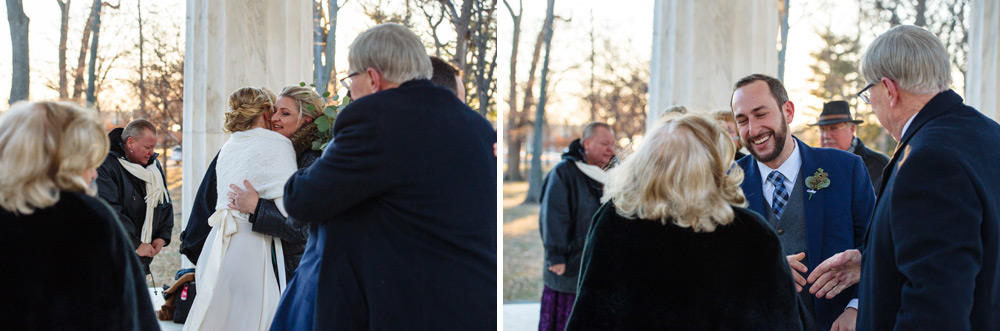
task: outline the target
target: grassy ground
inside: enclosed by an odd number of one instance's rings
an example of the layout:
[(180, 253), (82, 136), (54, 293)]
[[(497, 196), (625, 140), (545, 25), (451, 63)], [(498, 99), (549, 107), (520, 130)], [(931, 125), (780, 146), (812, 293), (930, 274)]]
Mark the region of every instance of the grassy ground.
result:
[(536, 302), (540, 300), (542, 289), (543, 248), (538, 228), (538, 218), (539, 206), (535, 204), (523, 204), (529, 185), (525, 182), (504, 182), (503, 187), (503, 302), (532, 301)]
[[(158, 255), (154, 258), (150, 268), (157, 287), (162, 288), (163, 284), (172, 285), (174, 281), (174, 275), (181, 266), (181, 256), (178, 251), (180, 244), (180, 240), (179, 236), (183, 228), (181, 228), (182, 210), (182, 168), (180, 163), (167, 162), (167, 186), (173, 204), (174, 218), (174, 225), (170, 244), (162, 249)], [(147, 284), (152, 287), (153, 284), (147, 275)]]

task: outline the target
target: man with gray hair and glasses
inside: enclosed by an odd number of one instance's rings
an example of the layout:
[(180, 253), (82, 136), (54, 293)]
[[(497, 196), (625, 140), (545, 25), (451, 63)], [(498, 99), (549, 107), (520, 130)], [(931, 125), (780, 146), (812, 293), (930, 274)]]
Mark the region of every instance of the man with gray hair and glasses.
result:
[(993, 173), (1000, 163), (996, 148), (1000, 143), (1000, 125), (964, 103), (961, 97), (950, 89), (951, 71), (948, 54), (940, 41), (931, 33), (921, 27), (902, 25), (891, 29), (874, 40), (862, 58), (862, 74), (869, 83), (858, 95), (872, 106), (879, 121), (899, 144), (884, 172), (873, 217), (863, 247), (830, 257), (808, 277), (828, 296), (836, 295), (844, 287), (860, 280), (858, 330), (1000, 330), (1000, 176)]
[(348, 86), (355, 100), (341, 110), (334, 125), (335, 140), (314, 164), (295, 173), (285, 185), (284, 205), (290, 219), (311, 224), (310, 237), (298, 269), (283, 295), (270, 330), (480, 330), (496, 328), (497, 205), (496, 159), (491, 149), (496, 137), (490, 123), (447, 90), (431, 84), (432, 66), (421, 40), (403, 25), (381, 24), (360, 33), (349, 48), (349, 75), (341, 81)]

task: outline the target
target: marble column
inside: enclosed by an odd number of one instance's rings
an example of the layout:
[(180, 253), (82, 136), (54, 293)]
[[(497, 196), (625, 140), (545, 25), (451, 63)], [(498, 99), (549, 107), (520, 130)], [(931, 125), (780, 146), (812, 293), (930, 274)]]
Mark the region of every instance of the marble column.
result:
[(1000, 24), (1000, 3), (994, 0), (973, 0), (971, 4), (970, 19), (968, 66), (966, 77), (965, 95), (967, 104), (979, 110), (992, 119), (1000, 121), (1000, 68)]
[(654, 10), (653, 50), (651, 60), (649, 108), (647, 112), (647, 128), (652, 128), (664, 110), (674, 105), (682, 105), (693, 111), (703, 112), (730, 108), (732, 87), (738, 79), (753, 73), (761, 73), (775, 76), (777, 72), (778, 2), (771, 0), (728, 1), (724, 0), (656, 0)]
[[(230, 93), (241, 86), (267, 87), (277, 94), (283, 86), (312, 81), (312, 0), (187, 0), (186, 19), (183, 148), (183, 169), (182, 228), (187, 223), (196, 193), (208, 166), (229, 136), (221, 130)], [(218, 192), (223, 198), (225, 192)]]

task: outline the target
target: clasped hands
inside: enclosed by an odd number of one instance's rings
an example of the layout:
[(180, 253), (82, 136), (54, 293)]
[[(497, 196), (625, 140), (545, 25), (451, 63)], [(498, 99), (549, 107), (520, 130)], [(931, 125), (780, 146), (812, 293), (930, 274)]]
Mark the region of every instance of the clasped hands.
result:
[(140, 243), (136, 251), (137, 255), (141, 257), (153, 257), (159, 253), (162, 249), (165, 243), (164, 239), (158, 238), (152, 241), (152, 243)]
[(817, 266), (806, 278), (801, 275), (809, 271), (801, 261), (805, 258), (805, 252), (786, 256), (796, 285), (796, 290), (800, 292), (807, 283), (814, 284), (810, 287), (809, 292), (819, 298), (825, 297), (830, 300), (847, 288), (859, 282), (860, 276), (861, 252), (856, 249), (850, 249), (832, 256)]

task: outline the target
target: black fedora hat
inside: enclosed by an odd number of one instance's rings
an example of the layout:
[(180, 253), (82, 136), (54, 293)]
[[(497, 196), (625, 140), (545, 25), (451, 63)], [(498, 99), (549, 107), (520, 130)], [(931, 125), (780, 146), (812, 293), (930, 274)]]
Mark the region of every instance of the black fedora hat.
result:
[(823, 110), (818, 118), (818, 122), (808, 125), (811, 126), (818, 126), (827, 125), (845, 122), (851, 122), (857, 124), (863, 123), (863, 121), (853, 119), (850, 113), (850, 105), (845, 101), (833, 101), (824, 104)]

